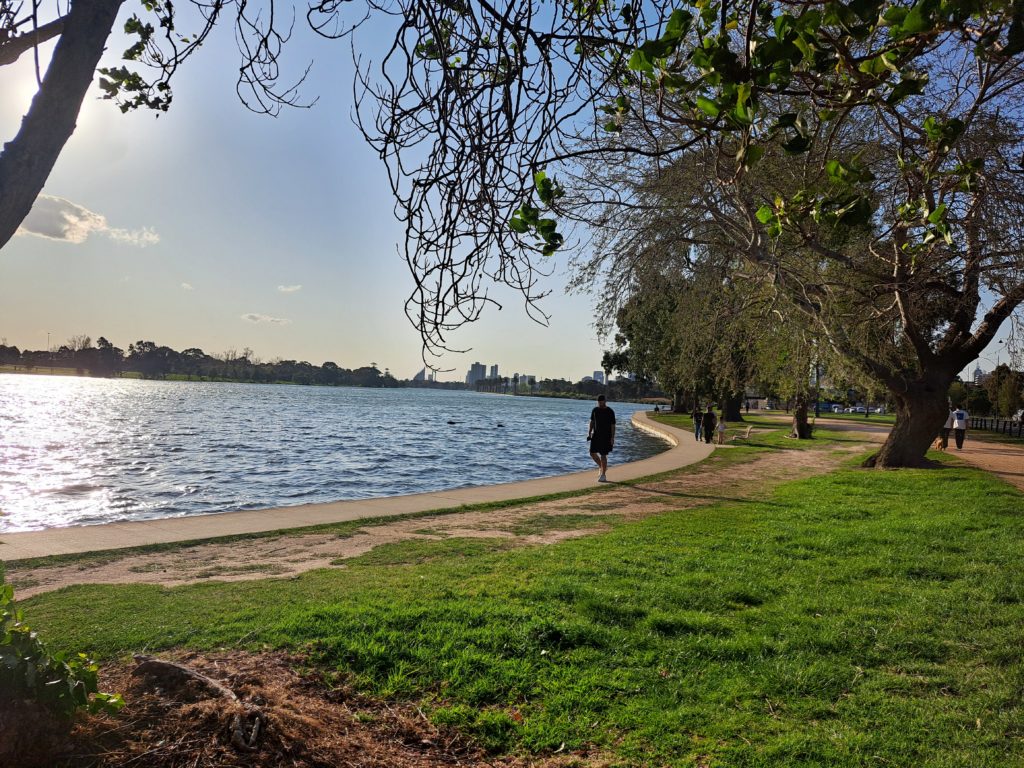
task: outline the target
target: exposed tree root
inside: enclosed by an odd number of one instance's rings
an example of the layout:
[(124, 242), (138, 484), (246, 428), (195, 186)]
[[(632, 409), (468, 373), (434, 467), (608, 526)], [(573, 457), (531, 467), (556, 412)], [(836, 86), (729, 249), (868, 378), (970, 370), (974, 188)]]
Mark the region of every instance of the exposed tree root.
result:
[(231, 744), (240, 751), (249, 752), (255, 751), (260, 732), (266, 725), (266, 716), (260, 708), (250, 704), (243, 703), (233, 691), (218, 681), (185, 665), (176, 662), (158, 659), (137, 653), (134, 657), (138, 665), (132, 672), (132, 676), (146, 678), (152, 682), (171, 688), (175, 688), (190, 684), (194, 684), (218, 697), (225, 699), (235, 710), (230, 720)]

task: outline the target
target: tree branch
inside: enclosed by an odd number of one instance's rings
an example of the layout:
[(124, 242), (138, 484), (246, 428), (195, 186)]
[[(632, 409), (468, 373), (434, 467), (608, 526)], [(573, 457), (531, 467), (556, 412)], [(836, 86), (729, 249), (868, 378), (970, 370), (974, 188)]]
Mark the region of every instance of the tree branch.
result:
[(41, 191), (62, 149), (76, 127), (76, 119), (123, 0), (73, 0), (70, 11), (64, 19), (64, 28), (40, 88), (14, 139), (5, 145), (0, 158), (0, 248), (9, 241), (30, 211), (34, 202)]

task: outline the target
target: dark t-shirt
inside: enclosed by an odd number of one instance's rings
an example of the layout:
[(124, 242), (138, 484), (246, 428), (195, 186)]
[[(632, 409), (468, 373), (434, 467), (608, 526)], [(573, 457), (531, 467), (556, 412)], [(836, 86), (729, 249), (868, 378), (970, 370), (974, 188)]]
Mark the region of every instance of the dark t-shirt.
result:
[(593, 438), (598, 439), (610, 439), (612, 432), (612, 427), (615, 423), (615, 417), (613, 409), (606, 407), (605, 408), (595, 407), (592, 411), (591, 418), (594, 424)]

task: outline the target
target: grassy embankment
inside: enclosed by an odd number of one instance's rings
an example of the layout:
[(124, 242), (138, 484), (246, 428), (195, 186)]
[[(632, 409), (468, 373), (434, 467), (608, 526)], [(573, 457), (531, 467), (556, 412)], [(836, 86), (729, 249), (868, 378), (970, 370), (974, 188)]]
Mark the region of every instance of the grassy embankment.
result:
[[(139, 649), (246, 647), (283, 648), (308, 653), (310, 663), (374, 695), (418, 700), (434, 720), (457, 724), (496, 750), (548, 751), (594, 744), (624, 764), (739, 766), (1024, 766), (1024, 675), (1019, 634), (1024, 623), (1024, 496), (982, 473), (951, 463), (930, 471), (875, 472), (852, 468), (783, 485), (755, 502), (727, 502), (616, 525), (610, 532), (551, 546), (504, 551), (501, 541), (451, 539), (383, 546), (337, 570), (314, 571), (299, 578), (177, 588), (81, 586), (23, 602), (28, 616), (46, 637), (111, 658)], [(751, 447), (718, 452), (719, 461), (737, 463), (737, 483), (757, 482), (742, 472), (743, 456), (807, 446), (768, 435)]]

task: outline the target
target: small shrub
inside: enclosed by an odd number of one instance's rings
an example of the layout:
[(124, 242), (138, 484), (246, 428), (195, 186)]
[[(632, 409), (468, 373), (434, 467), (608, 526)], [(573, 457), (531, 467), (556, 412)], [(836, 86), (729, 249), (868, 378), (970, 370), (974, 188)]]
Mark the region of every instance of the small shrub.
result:
[(69, 719), (76, 710), (83, 708), (93, 711), (117, 712), (124, 705), (120, 695), (99, 692), (97, 676), (98, 666), (84, 654), (49, 653), (37, 635), (25, 622), (21, 609), (13, 609), (13, 586), (4, 583), (0, 574), (0, 706), (17, 701), (27, 701), (39, 704), (59, 718)]

